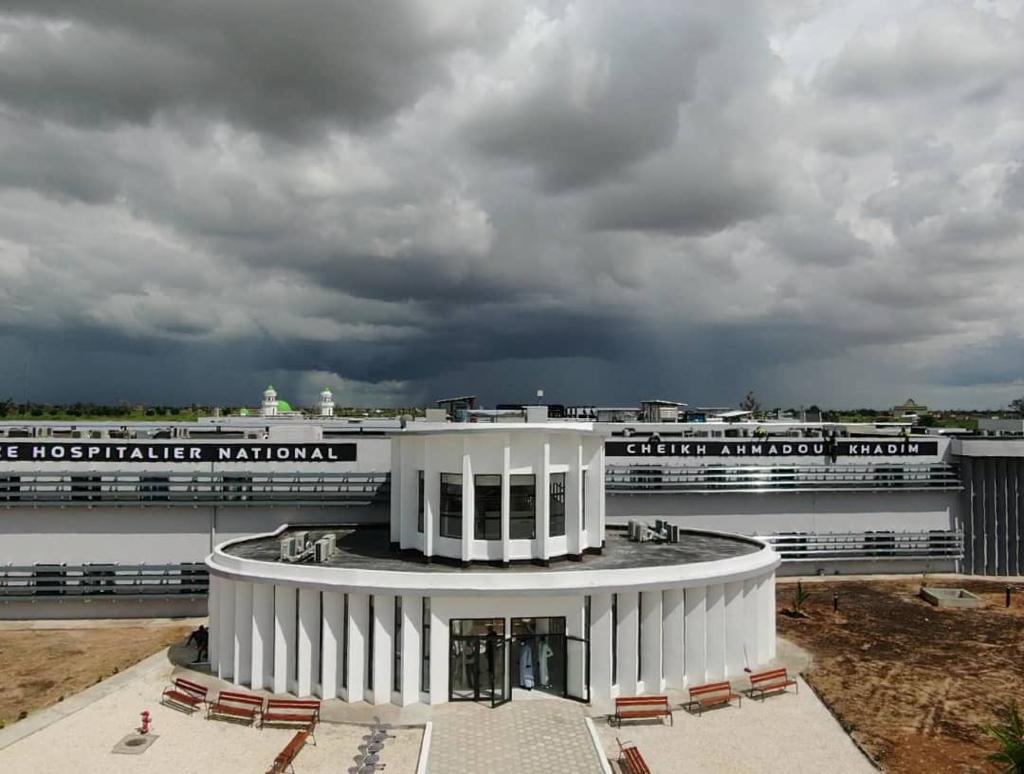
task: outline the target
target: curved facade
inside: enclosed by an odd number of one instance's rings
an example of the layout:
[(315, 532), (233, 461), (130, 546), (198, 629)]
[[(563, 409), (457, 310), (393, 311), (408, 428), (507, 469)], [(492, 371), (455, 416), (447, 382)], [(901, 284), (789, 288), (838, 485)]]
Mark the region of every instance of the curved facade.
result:
[[(419, 453), (395, 444), (401, 492), (389, 529), (367, 527), (306, 530), (283, 527), (276, 532), (221, 544), (207, 560), (210, 571), (211, 663), (220, 677), (257, 689), (376, 703), (442, 703), (450, 700), (507, 701), (519, 690), (537, 690), (587, 701), (654, 692), (735, 676), (772, 660), (775, 650), (774, 573), (780, 559), (761, 541), (710, 532), (685, 532), (677, 543), (631, 542), (621, 530), (604, 533), (599, 499), (591, 519), (582, 493), (574, 510), (569, 494), (564, 523), (581, 525), (576, 538), (551, 534), (549, 513), (534, 514), (535, 536), (514, 551), (512, 475), (532, 475), (536, 502), (550, 494), (550, 474), (564, 472), (572, 490), (573, 459), (582, 491), (584, 468), (603, 483), (602, 440), (586, 426), (553, 430), (549, 426), (478, 430), (465, 424), (459, 430), (424, 435)], [(421, 469), (424, 491), (453, 459), (462, 463), (461, 492), (472, 489), (465, 476), (493, 476), (498, 510), (480, 556), (475, 536), (434, 553), (462, 564), (429, 562), (430, 554), (403, 539), (442, 531), (438, 523), (431, 527), (431, 495), (418, 496)], [(306, 563), (283, 551), (297, 541), (300, 546), (331, 544), (331, 553), (318, 553), (319, 563)], [(461, 501), (461, 526), (476, 528), (479, 510)], [(414, 531), (424, 503), (423, 533)], [(560, 555), (577, 561), (546, 562)]]

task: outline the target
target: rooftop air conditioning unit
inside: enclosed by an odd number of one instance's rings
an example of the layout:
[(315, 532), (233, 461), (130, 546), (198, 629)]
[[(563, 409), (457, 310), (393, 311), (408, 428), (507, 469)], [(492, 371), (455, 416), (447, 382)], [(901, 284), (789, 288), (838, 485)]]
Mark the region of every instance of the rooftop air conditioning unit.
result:
[(281, 561), (291, 561), (295, 556), (296, 552), (295, 548), (296, 544), (294, 537), (288, 537), (280, 539), (279, 543), (279, 555)]
[(329, 560), (333, 553), (331, 543), (331, 541), (325, 538), (321, 538), (314, 543), (313, 559), (317, 563), (323, 563)]
[(300, 553), (307, 547), (308, 541), (308, 531), (299, 531), (292, 534), (292, 536), (296, 542), (296, 552)]

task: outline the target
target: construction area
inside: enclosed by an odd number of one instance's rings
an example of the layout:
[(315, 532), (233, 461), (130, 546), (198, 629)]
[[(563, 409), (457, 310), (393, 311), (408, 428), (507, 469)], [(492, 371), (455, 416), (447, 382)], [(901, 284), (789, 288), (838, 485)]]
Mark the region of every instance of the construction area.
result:
[[(941, 577), (883, 581), (822, 578), (802, 582), (801, 587), (808, 597), (797, 606), (795, 582), (779, 582), (777, 589), (778, 633), (811, 653), (812, 663), (805, 677), (861, 748), (885, 771), (900, 774), (950, 774), (954, 772), (995, 770), (984, 760), (995, 748), (983, 727), (996, 721), (995, 710), (999, 705), (1024, 696), (1024, 589), (1011, 587), (1010, 607), (1006, 607), (1006, 583)], [(921, 586), (963, 589), (981, 598), (985, 606), (978, 608), (935, 607), (919, 596)], [(796, 606), (805, 617), (792, 614)]]

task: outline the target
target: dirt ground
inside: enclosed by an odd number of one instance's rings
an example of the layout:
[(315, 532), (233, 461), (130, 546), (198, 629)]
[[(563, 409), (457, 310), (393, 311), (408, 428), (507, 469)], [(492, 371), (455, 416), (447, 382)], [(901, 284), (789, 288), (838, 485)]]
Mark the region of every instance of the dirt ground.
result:
[[(1024, 588), (1014, 592), (1011, 609), (1004, 608), (1004, 584), (974, 581), (929, 580), (928, 586), (963, 587), (987, 600), (985, 609), (938, 609), (918, 598), (920, 578), (903, 582), (844, 582), (803, 584), (812, 594), (802, 607), (808, 618), (791, 618), (781, 613), (793, 607), (795, 583), (778, 583), (778, 633), (809, 651), (814, 659), (807, 678), (853, 736), (886, 771), (902, 774), (943, 774), (996, 771), (984, 758), (994, 749), (981, 727), (995, 721), (992, 708), (1013, 698), (1024, 698)], [(839, 592), (839, 613), (832, 611), (833, 592)]]
[(193, 627), (172, 621), (147, 624), (44, 629), (34, 628), (0, 630), (0, 723), (7, 724), (18, 719), (20, 712), (28, 713), (44, 708), (76, 693), (166, 647), (185, 638)]

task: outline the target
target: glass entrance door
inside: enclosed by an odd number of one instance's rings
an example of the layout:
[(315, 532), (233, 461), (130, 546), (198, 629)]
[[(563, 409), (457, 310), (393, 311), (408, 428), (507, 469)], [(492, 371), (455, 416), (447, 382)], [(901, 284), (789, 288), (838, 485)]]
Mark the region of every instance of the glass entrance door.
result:
[(590, 659), (589, 642), (584, 638), (568, 635), (565, 639), (566, 650), (567, 680), (567, 697), (586, 703), (590, 703)]
[(450, 633), (449, 701), (489, 701), (493, 704), (506, 702), (509, 696), (506, 664), (505, 619), (452, 619)]
[(567, 693), (565, 617), (547, 617), (543, 618), (513, 618), (511, 622), (510, 669), (512, 687), (527, 690), (536, 690), (564, 697)]

